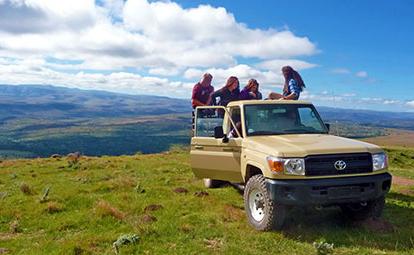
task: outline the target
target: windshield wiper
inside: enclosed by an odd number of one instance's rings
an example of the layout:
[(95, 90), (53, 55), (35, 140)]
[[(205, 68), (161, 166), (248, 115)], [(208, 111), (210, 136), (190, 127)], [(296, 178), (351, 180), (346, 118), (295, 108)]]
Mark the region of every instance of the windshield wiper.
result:
[(256, 131), (249, 133), (250, 136), (261, 135), (278, 135), (285, 134), (281, 132), (267, 131)]
[(290, 129), (288, 130), (283, 130), (287, 133), (285, 134), (325, 134), (325, 132), (321, 131), (317, 131), (298, 129)]

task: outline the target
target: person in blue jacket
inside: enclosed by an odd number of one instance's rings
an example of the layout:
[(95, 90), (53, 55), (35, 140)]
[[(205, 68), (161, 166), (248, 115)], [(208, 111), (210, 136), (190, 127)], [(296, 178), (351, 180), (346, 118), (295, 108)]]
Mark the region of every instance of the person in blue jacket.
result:
[(291, 100), (298, 100), (301, 92), (302, 92), (305, 85), (300, 74), (291, 67), (289, 66), (284, 66), (282, 69), (283, 77), (284, 75), (285, 81), (283, 90), (283, 94), (275, 93), (277, 92), (272, 92), (270, 93), (268, 98), (271, 99), (277, 99), (282, 100), (280, 99)]

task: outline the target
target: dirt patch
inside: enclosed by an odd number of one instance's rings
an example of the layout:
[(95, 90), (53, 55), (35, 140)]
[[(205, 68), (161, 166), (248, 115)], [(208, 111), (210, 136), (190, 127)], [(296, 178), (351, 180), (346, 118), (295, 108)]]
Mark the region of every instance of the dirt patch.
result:
[(0, 241), (5, 241), (12, 240), (20, 236), (22, 234), (20, 233), (0, 233)]
[(80, 247), (76, 246), (73, 248), (73, 254), (76, 255), (81, 255), (86, 253), (86, 251)]
[(376, 144), (382, 146), (394, 146), (413, 147), (414, 145), (414, 132), (412, 131), (401, 130), (393, 129), (388, 129), (389, 135), (384, 136), (374, 137), (363, 139), (363, 141), (365, 141)]
[(0, 254), (8, 254), (9, 252), (10, 251), (6, 248), (0, 248)]
[(17, 220), (15, 220), (11, 222), (9, 227), (10, 233), (18, 233), (22, 232), (19, 221)]
[(207, 248), (215, 250), (220, 249), (223, 244), (223, 240), (219, 239), (204, 239), (204, 244), (205, 244)]
[(146, 214), (142, 216), (141, 221), (144, 223), (151, 223), (157, 221), (157, 218), (156, 217), (151, 215)]
[(182, 187), (179, 187), (173, 190), (175, 193), (182, 193), (187, 194), (188, 192), (188, 190), (187, 189)]
[(238, 221), (244, 218), (244, 211), (240, 208), (234, 205), (225, 205), (224, 208), (224, 214), (222, 217), (223, 221), (226, 222), (231, 222)]
[(125, 218), (125, 214), (118, 209), (112, 206), (112, 205), (105, 201), (102, 200), (98, 202), (95, 208), (95, 210), (96, 214), (102, 217), (105, 216), (111, 216), (117, 219), (122, 220)]
[(155, 211), (162, 209), (163, 209), (163, 206), (158, 204), (150, 204), (152, 205), (147, 205), (149, 206), (145, 207), (144, 212)]
[(369, 218), (371, 219), (368, 219), (359, 223), (359, 225), (360, 225), (366, 229), (374, 232), (387, 233), (394, 232), (395, 229), (393, 225), (389, 222), (383, 219), (375, 219)]
[(188, 224), (184, 224), (180, 227), (180, 231), (184, 232), (185, 233), (189, 233), (193, 231), (194, 227), (192, 225)]
[(406, 189), (399, 190), (399, 193), (401, 193), (405, 195), (412, 196), (414, 196), (414, 191), (412, 190), (407, 189)]
[(50, 213), (48, 214), (58, 213), (64, 210), (63, 205), (62, 205), (57, 202), (55, 202), (51, 201), (53, 202), (48, 202), (45, 209), (45, 212)]
[(32, 195), (34, 193), (30, 186), (25, 183), (22, 183), (20, 186), (20, 188), (21, 192), (25, 194), (26, 195)]
[(204, 197), (209, 195), (209, 193), (205, 191), (198, 191), (193, 194), (197, 197)]
[(397, 176), (393, 176), (392, 181), (392, 183), (396, 185), (409, 186), (414, 186), (414, 180), (402, 177)]

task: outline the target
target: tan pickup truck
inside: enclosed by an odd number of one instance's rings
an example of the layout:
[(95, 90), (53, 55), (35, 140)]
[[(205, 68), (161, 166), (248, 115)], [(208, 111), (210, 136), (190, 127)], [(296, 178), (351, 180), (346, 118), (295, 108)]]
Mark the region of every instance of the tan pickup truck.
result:
[(191, 140), (191, 167), (196, 177), (204, 178), (206, 187), (212, 188), (220, 186), (224, 181), (245, 184), (244, 189), (245, 210), (250, 223), (255, 229), (262, 230), (281, 229), (291, 206), (339, 206), (348, 218), (357, 220), (372, 217), (380, 217), (384, 206), (384, 197), (391, 187), (391, 176), (387, 171), (387, 156), (380, 147), (365, 142), (329, 135), (329, 125), (324, 123), (313, 105), (303, 101), (250, 100), (232, 102), (227, 106), (196, 107), (194, 135)]

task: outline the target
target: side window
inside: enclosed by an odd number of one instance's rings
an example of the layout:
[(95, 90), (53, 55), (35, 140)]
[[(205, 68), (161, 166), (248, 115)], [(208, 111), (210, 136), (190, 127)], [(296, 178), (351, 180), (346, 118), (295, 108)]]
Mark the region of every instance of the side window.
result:
[(314, 128), (319, 130), (320, 128), (320, 123), (316, 116), (315, 115), (314, 111), (312, 111), (312, 109), (308, 107), (304, 107), (302, 108), (298, 108), (298, 110), (300, 117), (301, 124), (307, 127)]
[(214, 137), (214, 128), (218, 126), (222, 126), (224, 117), (221, 111), (220, 113), (220, 110), (222, 109), (197, 109), (196, 128), (195, 136), (198, 137)]
[[(236, 106), (231, 108), (230, 109), (231, 118), (236, 126), (237, 129), (242, 136), (242, 131), (241, 114), (240, 107)], [(226, 132), (230, 138), (234, 138), (238, 137), (237, 133), (234, 129), (236, 128), (230, 123), (232, 122), (228, 121), (227, 129)]]

